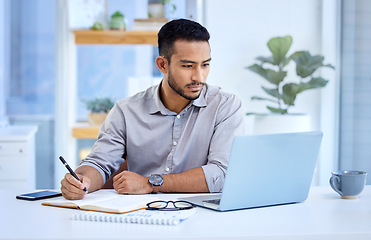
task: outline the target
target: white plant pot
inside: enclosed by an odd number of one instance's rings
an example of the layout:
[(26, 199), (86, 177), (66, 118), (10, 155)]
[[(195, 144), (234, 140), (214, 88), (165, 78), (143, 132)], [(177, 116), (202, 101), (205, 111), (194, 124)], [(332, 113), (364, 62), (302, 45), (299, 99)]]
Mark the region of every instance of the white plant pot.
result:
[(312, 131), (310, 116), (306, 114), (283, 114), (285, 115), (277, 114), (268, 114), (264, 115), (252, 115), (246, 116), (246, 134), (264, 134), (277, 133), (298, 132)]
[(148, 4), (148, 13), (150, 14), (151, 18), (164, 18), (165, 13), (164, 4), (154, 3), (150, 3), (152, 4)]

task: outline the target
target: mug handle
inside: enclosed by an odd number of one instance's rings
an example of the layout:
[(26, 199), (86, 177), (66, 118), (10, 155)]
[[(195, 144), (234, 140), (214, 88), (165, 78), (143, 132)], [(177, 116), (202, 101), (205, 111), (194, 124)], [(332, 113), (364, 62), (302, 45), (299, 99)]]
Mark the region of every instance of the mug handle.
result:
[(341, 195), (343, 194), (339, 191), (338, 186), (339, 188), (340, 178), (337, 176), (331, 176), (330, 180), (329, 181), (330, 185), (333, 189), (335, 191), (340, 195)]

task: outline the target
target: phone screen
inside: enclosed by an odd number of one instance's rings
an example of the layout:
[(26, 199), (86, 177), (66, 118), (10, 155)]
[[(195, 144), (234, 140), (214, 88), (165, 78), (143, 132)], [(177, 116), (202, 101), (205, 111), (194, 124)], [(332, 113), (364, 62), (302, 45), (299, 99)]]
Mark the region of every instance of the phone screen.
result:
[(42, 199), (56, 197), (61, 196), (63, 195), (59, 192), (48, 190), (42, 190), (44, 191), (39, 191), (31, 193), (23, 194), (16, 196), (17, 199), (28, 200), (37, 200)]

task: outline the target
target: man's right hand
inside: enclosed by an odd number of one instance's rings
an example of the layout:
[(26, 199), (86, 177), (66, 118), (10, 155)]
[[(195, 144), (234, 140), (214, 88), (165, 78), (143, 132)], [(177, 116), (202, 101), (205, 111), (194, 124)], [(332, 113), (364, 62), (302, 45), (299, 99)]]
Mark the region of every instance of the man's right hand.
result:
[(89, 189), (90, 183), (90, 179), (87, 177), (82, 176), (84, 175), (77, 174), (79, 178), (82, 182), (79, 181), (74, 177), (71, 174), (67, 173), (64, 178), (64, 179), (61, 180), (61, 191), (63, 196), (67, 199), (71, 200), (75, 200), (84, 198), (87, 193), (83, 190), (84, 188)]

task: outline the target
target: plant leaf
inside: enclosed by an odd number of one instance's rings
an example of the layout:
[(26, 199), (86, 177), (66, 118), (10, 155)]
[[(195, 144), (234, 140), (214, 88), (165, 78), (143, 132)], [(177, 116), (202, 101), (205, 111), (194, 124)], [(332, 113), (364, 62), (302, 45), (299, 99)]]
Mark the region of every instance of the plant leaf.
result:
[(290, 83), (283, 86), (282, 93), (282, 98), (285, 104), (289, 105), (293, 105), (297, 95), (298, 94), (306, 90), (312, 89), (325, 87), (327, 85), (328, 81), (320, 77), (316, 78), (312, 78), (309, 82), (303, 82), (298, 84), (294, 83)]
[(263, 63), (269, 63), (274, 65), (274, 63), (275, 65), (274, 60), (272, 56), (268, 57), (265, 57), (262, 56), (258, 57), (255, 59)]
[(299, 57), (304, 54), (305, 54), (305, 51), (298, 51), (294, 53), (289, 56), (283, 64), (282, 67), (286, 66), (290, 61)]
[(323, 64), (324, 58), (323, 56), (319, 55), (312, 56), (308, 51), (302, 51), (304, 52), (299, 52), (297, 53), (302, 53), (293, 57), (293, 59), (296, 63), (296, 71), (297, 75), (303, 78), (305, 78), (311, 75), (320, 67), (327, 67), (334, 68), (333, 66), (329, 64), (325, 65)]
[(86, 105), (87, 109), (94, 113), (104, 112), (107, 114), (114, 105), (114, 103), (112, 99), (107, 97), (103, 98), (97, 97), (91, 100), (84, 100), (84, 101)]
[(292, 42), (292, 37), (288, 35), (289, 36), (280, 37), (276, 37), (269, 40), (267, 44), (269, 48), (272, 53), (275, 65), (281, 65), (286, 59), (286, 55), (291, 46)]
[(295, 59), (300, 57), (300, 56), (305, 54), (307, 52), (305, 51), (296, 51), (296, 52), (290, 55), (289, 58), (291, 59)]
[(271, 112), (276, 113), (285, 114), (287, 113), (287, 109), (277, 108), (272, 107), (268, 106), (267, 105), (267, 110), (268, 108)]
[(285, 85), (284, 85), (282, 89), (282, 98), (285, 104), (290, 105), (288, 106), (294, 105), (294, 102), (298, 93), (299, 93), (301, 88), (300, 89), (300, 84), (294, 83), (290, 83)]
[(250, 100), (261, 100), (265, 101), (278, 102), (273, 100), (272, 99), (260, 97), (254, 96), (250, 98), (252, 99)]
[(268, 94), (276, 98), (280, 99), (281, 97), (279, 93), (277, 88), (270, 89), (263, 86), (262, 85), (262, 89)]
[(298, 84), (300, 85), (300, 92), (303, 92), (305, 90), (319, 88), (325, 87), (327, 85), (328, 81), (320, 77), (316, 77), (318, 78), (311, 78), (311, 80), (305, 83)]
[(276, 72), (276, 71), (270, 69), (266, 69), (261, 66), (257, 64), (255, 64), (248, 67), (246, 68), (256, 73), (261, 76), (268, 81), (273, 84), (278, 86), (280, 82), (282, 82), (286, 76), (287, 72), (283, 71)]
[(326, 64), (326, 65), (321, 66), (324, 67), (328, 67), (332, 69), (336, 69), (335, 68), (334, 66), (330, 64)]

